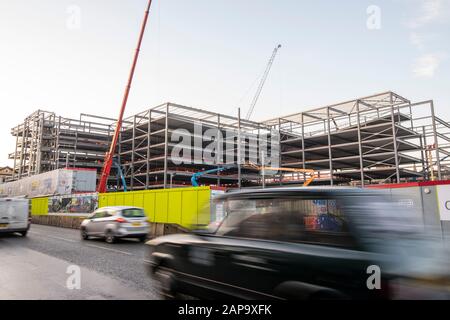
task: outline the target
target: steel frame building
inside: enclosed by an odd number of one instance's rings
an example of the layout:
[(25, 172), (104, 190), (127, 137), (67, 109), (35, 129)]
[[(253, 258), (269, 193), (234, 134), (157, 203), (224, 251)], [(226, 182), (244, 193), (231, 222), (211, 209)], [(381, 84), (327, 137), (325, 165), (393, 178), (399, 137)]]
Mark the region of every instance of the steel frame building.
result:
[[(225, 186), (256, 186), (261, 184), (261, 175), (254, 169), (243, 165), (245, 156), (249, 154), (249, 136), (255, 137), (258, 147), (271, 138), (271, 128), (261, 123), (240, 119), (240, 115), (235, 117), (171, 103), (167, 103), (125, 119), (119, 142), (118, 153), (120, 162), (125, 168), (125, 174), (128, 186), (134, 190), (186, 186), (190, 186), (192, 175), (200, 171), (215, 169), (231, 163), (236, 164), (236, 168), (223, 173), (211, 173), (202, 177), (202, 182), (210, 185)], [(176, 164), (172, 156), (173, 151), (179, 142), (178, 140), (172, 141), (173, 133), (182, 130), (193, 139), (201, 137), (201, 146), (197, 145), (191, 140), (186, 146), (188, 151), (192, 156), (192, 161), (188, 161), (182, 164)], [(203, 157), (202, 151), (211, 143), (216, 144), (215, 149), (224, 150), (222, 158), (208, 164)], [(232, 136), (225, 140), (208, 141), (203, 139), (205, 132), (210, 129), (224, 137), (231, 132)], [(259, 164), (260, 156), (256, 154), (254, 162)], [(195, 126), (201, 126), (200, 132), (195, 130)], [(226, 156), (231, 157), (231, 161), (226, 161)]]
[(450, 125), (436, 116), (433, 100), (414, 103), (392, 92), (387, 92), (316, 109), (264, 122), (281, 132), (282, 165), (286, 167), (298, 167), (316, 170), (320, 181), (332, 185), (343, 184), (362, 185), (377, 183), (398, 183), (408, 181), (439, 179), (449, 176), (450, 137), (449, 133)]
[[(173, 134), (180, 129), (189, 134), (193, 139), (211, 129), (223, 135), (227, 132), (234, 132), (232, 139), (217, 143), (217, 148), (222, 148), (237, 166), (228, 172), (208, 174), (201, 178), (204, 184), (238, 187), (257, 186), (262, 184), (261, 172), (245, 165), (242, 157), (252, 153), (250, 142), (256, 135), (258, 146), (267, 145), (270, 138), (277, 137), (280, 148), (279, 162), (283, 167), (313, 169), (317, 176), (316, 183), (334, 185), (361, 185), (396, 182), (444, 179), (450, 175), (450, 125), (435, 115), (433, 100), (414, 103), (391, 91), (375, 95), (262, 122), (247, 121), (240, 118), (171, 103), (161, 105), (125, 119), (117, 148), (117, 158), (123, 169), (128, 189), (133, 190), (189, 186), (192, 175), (197, 172), (220, 167), (226, 162), (223, 158), (206, 165), (201, 152), (212, 142), (203, 139), (200, 146), (190, 142), (187, 148), (193, 156), (192, 163), (176, 164), (171, 154), (179, 141), (172, 141)], [(14, 173), (13, 180), (63, 167), (92, 168), (100, 169), (114, 131), (115, 123), (113, 119), (82, 114), (79, 119), (69, 119), (58, 116), (53, 113), (39, 110), (25, 119), (23, 123), (12, 129), (11, 133), (16, 139), (16, 149), (9, 157), (14, 160)], [(267, 184), (300, 184), (307, 179), (304, 175), (276, 173), (263, 180)], [(114, 169), (108, 183), (110, 189), (123, 189)], [(253, 163), (263, 165), (262, 154), (256, 153), (253, 157)], [(202, 132), (196, 132), (195, 127), (200, 123)], [(269, 148), (267, 157), (273, 152)]]
[(89, 168), (101, 168), (104, 155), (110, 142), (110, 138), (114, 128), (111, 124), (114, 120), (100, 117), (82, 114), (78, 120), (61, 117), (52, 112), (38, 110), (26, 118), (24, 122), (11, 129), (11, 133), (16, 139), (16, 145), (15, 152), (10, 154), (8, 158), (14, 160), (14, 173), (11, 180), (15, 180), (57, 169), (66, 167)]
[[(243, 165), (245, 157), (250, 151), (250, 137), (256, 137), (257, 145), (268, 144), (267, 139), (271, 138), (269, 126), (235, 117), (171, 103), (166, 103), (128, 118), (124, 120), (116, 153), (116, 157), (123, 170), (128, 190), (135, 190), (184, 186), (190, 186), (192, 175), (197, 172), (222, 167), (226, 162), (226, 157), (232, 160), (227, 163), (234, 163), (237, 167), (224, 173), (212, 173), (202, 177), (202, 183), (221, 186), (256, 186), (261, 184), (259, 172), (253, 168)], [(16, 137), (16, 151), (8, 156), (14, 160), (14, 174), (11, 180), (16, 180), (29, 176), (64, 167), (89, 168), (101, 169), (105, 153), (107, 152), (115, 127), (115, 122), (111, 119), (90, 115), (82, 114), (78, 120), (60, 117), (51, 112), (38, 110), (25, 119), (23, 123), (12, 129), (11, 134)], [(217, 147), (225, 151), (223, 159), (216, 159), (212, 164), (204, 161), (202, 151), (212, 142), (202, 139), (200, 147), (193, 142), (186, 146), (193, 156), (191, 163), (176, 164), (171, 155), (178, 142), (172, 140), (173, 133), (179, 129), (187, 131), (192, 139), (201, 136), (208, 130), (216, 131), (225, 137), (227, 132), (232, 132), (231, 139), (217, 141)], [(108, 184), (109, 190), (122, 190), (123, 186), (117, 174), (117, 169), (113, 168)], [(195, 126), (200, 126), (202, 132), (195, 132)], [(253, 161), (259, 163), (259, 154)]]

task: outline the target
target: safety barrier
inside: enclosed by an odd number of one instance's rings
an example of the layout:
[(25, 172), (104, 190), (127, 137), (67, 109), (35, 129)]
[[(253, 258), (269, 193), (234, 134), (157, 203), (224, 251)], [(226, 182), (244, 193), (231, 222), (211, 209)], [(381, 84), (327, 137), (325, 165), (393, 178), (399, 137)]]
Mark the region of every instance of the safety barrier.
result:
[(183, 188), (127, 192), (107, 193), (99, 195), (99, 208), (110, 206), (129, 206), (140, 207), (144, 209), (149, 219), (152, 223), (173, 224), (179, 225), (186, 228), (190, 228), (194, 225), (207, 225), (210, 221), (209, 208), (211, 197), (211, 191), (210, 187), (199, 187), (197, 188)]
[[(128, 192), (116, 192), (100, 194), (98, 198), (98, 208), (109, 206), (127, 206), (140, 207), (144, 209), (149, 219), (153, 223), (178, 225), (185, 228), (190, 228), (194, 225), (207, 225), (210, 221), (209, 207), (211, 198), (211, 191), (210, 187), (200, 187), (196, 188), (181, 188), (171, 189), (151, 190)], [(31, 199), (31, 211), (33, 216), (49, 216), (49, 197)]]
[(32, 198), (31, 201), (31, 212), (33, 216), (43, 216), (48, 215), (49, 211), (49, 205), (48, 207), (49, 198), (47, 197), (43, 197), (39, 198)]
[(32, 216), (32, 223), (35, 224), (51, 226), (63, 228), (74, 229), (79, 229), (82, 221), (85, 218), (81, 217), (66, 216), (44, 215), (34, 215), (36, 216)]

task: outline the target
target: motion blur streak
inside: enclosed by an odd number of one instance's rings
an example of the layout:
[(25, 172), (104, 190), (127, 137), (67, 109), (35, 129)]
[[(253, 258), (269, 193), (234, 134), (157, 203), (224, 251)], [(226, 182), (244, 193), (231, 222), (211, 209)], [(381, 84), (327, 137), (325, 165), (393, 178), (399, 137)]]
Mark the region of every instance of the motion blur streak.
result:
[(161, 283), (161, 294), (166, 297), (175, 297), (179, 294), (186, 294), (202, 298), (235, 297), (249, 299), (427, 299), (450, 299), (450, 267), (449, 254), (438, 232), (426, 226), (415, 208), (389, 193), (349, 188), (280, 188), (274, 189), (250, 190), (228, 193), (215, 199), (203, 214), (211, 216), (211, 225), (191, 234), (161, 237), (149, 242), (149, 258), (152, 275)]

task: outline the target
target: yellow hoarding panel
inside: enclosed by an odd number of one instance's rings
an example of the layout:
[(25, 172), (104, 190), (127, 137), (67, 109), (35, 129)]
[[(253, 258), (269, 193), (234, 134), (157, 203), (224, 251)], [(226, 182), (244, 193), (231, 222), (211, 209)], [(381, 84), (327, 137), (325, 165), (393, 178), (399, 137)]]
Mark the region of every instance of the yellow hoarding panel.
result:
[(155, 221), (153, 222), (160, 223), (166, 223), (168, 222), (167, 217), (168, 219), (168, 193), (166, 192), (157, 192), (156, 195), (155, 216)]
[(198, 200), (198, 192), (194, 191), (188, 191), (183, 193), (183, 203), (185, 204), (182, 208), (182, 220), (181, 224), (183, 225), (187, 225), (192, 224), (197, 225), (198, 223), (198, 217), (197, 219), (198, 214), (201, 209), (202, 208), (198, 208), (197, 204)]
[(134, 203), (134, 194), (132, 193), (128, 193), (124, 194), (124, 199), (123, 204), (126, 206), (136, 206), (138, 205)]
[(31, 199), (31, 213), (36, 216), (39, 215), (48, 215), (48, 206), (49, 198), (47, 197), (43, 197), (45, 198), (35, 198)]
[(200, 225), (208, 225), (210, 222), (210, 214), (206, 214), (210, 212), (210, 202), (211, 198), (210, 194), (204, 193), (198, 193), (198, 197), (197, 206), (199, 211), (202, 211), (197, 215), (198, 219), (197, 224)]
[(200, 187), (198, 188), (185, 188), (158, 190), (152, 190), (101, 194), (99, 198), (99, 207), (112, 206), (131, 206), (140, 207), (144, 209), (150, 221), (157, 223), (165, 223), (178, 224), (185, 227), (200, 224), (209, 224), (210, 213), (201, 215), (200, 211), (208, 210), (211, 197), (211, 191), (209, 187)]
[(182, 219), (182, 193), (180, 192), (172, 192), (169, 194), (169, 198), (168, 213), (167, 222), (171, 224), (176, 224), (181, 225)]
[(144, 194), (141, 192), (134, 194), (134, 206), (143, 208), (144, 206)]
[(151, 221), (155, 221), (155, 193), (148, 193), (144, 195), (143, 196), (143, 207), (147, 215), (147, 216), (150, 220)]

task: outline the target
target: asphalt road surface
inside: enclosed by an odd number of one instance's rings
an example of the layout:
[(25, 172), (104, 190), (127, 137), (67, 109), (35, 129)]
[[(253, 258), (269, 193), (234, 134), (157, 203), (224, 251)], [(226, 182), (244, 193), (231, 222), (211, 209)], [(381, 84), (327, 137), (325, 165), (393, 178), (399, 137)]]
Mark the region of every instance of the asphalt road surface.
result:
[[(145, 268), (145, 245), (135, 240), (123, 240), (115, 244), (108, 244), (101, 240), (81, 240), (79, 231), (39, 225), (32, 225), (27, 237), (0, 235), (0, 299), (132, 299), (159, 299), (157, 292), (157, 283), (149, 277)], [(80, 270), (81, 289), (71, 288), (69, 277), (74, 274), (73, 265)]]

